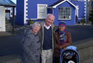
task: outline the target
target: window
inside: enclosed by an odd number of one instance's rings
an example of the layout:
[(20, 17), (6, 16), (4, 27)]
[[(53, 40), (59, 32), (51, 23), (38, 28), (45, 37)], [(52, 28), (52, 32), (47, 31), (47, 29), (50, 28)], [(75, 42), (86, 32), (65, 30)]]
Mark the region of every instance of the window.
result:
[(71, 18), (71, 8), (69, 7), (59, 7), (59, 14), (58, 19), (61, 20), (70, 20)]
[(37, 18), (40, 19), (45, 19), (45, 18), (47, 14), (47, 4), (38, 4), (37, 7), (38, 5), (37, 15), (38, 13)]

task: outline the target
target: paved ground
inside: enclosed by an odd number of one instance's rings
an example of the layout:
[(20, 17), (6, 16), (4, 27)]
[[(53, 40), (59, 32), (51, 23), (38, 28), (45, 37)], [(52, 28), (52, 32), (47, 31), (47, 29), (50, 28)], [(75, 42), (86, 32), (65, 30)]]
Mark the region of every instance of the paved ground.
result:
[(93, 63), (93, 58), (91, 58), (87, 60), (82, 63)]

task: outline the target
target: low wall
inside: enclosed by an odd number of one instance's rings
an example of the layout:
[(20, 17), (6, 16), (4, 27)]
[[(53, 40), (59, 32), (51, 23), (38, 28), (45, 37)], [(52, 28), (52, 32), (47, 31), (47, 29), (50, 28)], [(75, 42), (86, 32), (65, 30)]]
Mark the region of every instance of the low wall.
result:
[(82, 63), (87, 60), (91, 58), (93, 58), (93, 38), (88, 38), (90, 39), (87, 39), (75, 42), (72, 44), (75, 45), (77, 48), (77, 50), (79, 54), (80, 58), (80, 63)]

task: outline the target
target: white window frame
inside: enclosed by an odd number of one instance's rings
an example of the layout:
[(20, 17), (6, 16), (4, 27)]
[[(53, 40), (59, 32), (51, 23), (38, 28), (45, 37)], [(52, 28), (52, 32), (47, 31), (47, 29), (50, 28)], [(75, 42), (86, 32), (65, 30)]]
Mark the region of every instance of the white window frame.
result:
[[(37, 19), (45, 19), (47, 14), (47, 4), (37, 4)], [(45, 15), (44, 17), (40, 17), (39, 14), (39, 6), (42, 6), (40, 5), (45, 6), (46, 6)]]
[[(58, 20), (71, 20), (71, 8), (69, 7), (59, 7), (58, 10)], [(59, 8), (70, 8), (70, 17), (69, 15), (70, 18), (69, 19), (65, 19), (59, 18)]]

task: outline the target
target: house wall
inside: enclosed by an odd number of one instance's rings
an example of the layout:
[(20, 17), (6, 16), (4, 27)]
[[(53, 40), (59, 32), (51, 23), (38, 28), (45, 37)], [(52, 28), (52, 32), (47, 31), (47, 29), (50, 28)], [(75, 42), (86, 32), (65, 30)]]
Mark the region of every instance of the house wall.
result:
[(17, 0), (16, 13), (16, 19), (15, 23), (24, 25), (24, 0)]
[[(31, 0), (28, 0), (28, 6), (29, 4), (28, 9), (27, 15), (28, 14), (27, 18), (29, 18), (36, 19), (36, 20), (33, 21), (43, 21), (41, 20), (37, 20), (37, 9), (37, 4), (48, 4), (48, 6), (54, 3), (55, 2), (57, 1), (55, 0), (54, 2), (53, 0), (49, 1), (46, 0), (42, 1), (33, 1), (32, 4), (30, 4)], [(61, 3), (63, 4), (58, 6), (63, 6), (72, 7), (71, 14), (71, 20), (66, 20), (64, 21), (68, 24), (66, 25), (75, 25), (75, 13), (72, 12), (76, 12), (74, 10), (76, 9), (71, 5), (68, 3)], [(86, 17), (84, 15), (84, 1), (77, 1), (76, 4), (75, 3), (75, 1), (71, 1), (72, 3), (78, 6), (79, 7), (78, 14), (79, 12), (78, 17), (79, 18), (78, 20), (79, 22), (82, 18)], [(57, 24), (61, 21), (58, 20), (58, 9), (54, 10), (54, 12), (56, 14), (54, 14), (56, 18), (55, 17), (55, 21), (54, 24), (57, 25), (59, 25)], [(31, 6), (32, 6), (32, 7), (31, 8)], [(33, 12), (33, 10), (34, 10), (34, 11)], [(32, 15), (31, 16), (31, 14), (32, 14)]]
[[(85, 5), (84, 2), (86, 1), (71, 1), (74, 5), (78, 6), (79, 10), (78, 8), (78, 21), (82, 21), (80, 20), (86, 17), (83, 15), (87, 12), (84, 10)], [(75, 4), (75, 2), (76, 2), (76, 3)]]
[[(54, 3), (58, 1), (59, 0), (49, 0), (51, 1), (47, 0), (39, 0), (41, 1), (35, 0), (21, 0), (23, 1), (19, 0), (17, 2), (17, 10), (16, 14), (17, 12), (17, 17), (16, 22), (18, 22), (20, 24), (24, 24), (24, 21), (28, 22), (26, 21), (29, 19), (36, 21), (39, 21), (40, 22), (44, 20), (45, 19), (37, 19), (37, 4), (47, 4), (49, 6)], [(66, 20), (64, 21), (68, 24), (66, 25), (75, 25), (75, 15), (74, 11), (75, 13), (75, 9), (71, 4), (64, 2), (66, 3), (62, 3), (62, 5), (57, 6), (59, 7), (60, 6), (64, 6), (71, 7), (71, 20)], [(84, 1), (77, 1), (76, 4), (75, 3), (75, 1), (71, 1), (72, 3), (78, 6), (79, 7), (78, 16), (79, 19), (78, 20), (79, 22), (82, 18), (86, 17), (84, 15)], [(54, 10), (54, 14), (56, 18), (54, 24), (57, 25), (58, 25), (59, 22), (58, 17), (58, 8)], [(50, 10), (50, 11), (47, 12), (49, 13), (53, 13), (51, 11), (49, 8), (48, 10)], [(26, 5), (24, 4), (24, 1), (26, 1)], [(21, 1), (21, 5), (20, 3)], [(26, 6), (26, 8), (24, 7)], [(21, 11), (20, 9), (21, 7)], [(23, 4), (22, 5), (22, 3), (23, 3)], [(25, 10), (24, 11), (24, 9), (25, 9)], [(25, 17), (25, 15), (26, 15), (26, 16)], [(25, 20), (25, 18), (26, 18), (26, 19)]]
[(51, 1), (47, 0), (39, 0), (41, 1), (35, 0), (28, 0), (28, 7), (27, 5), (28, 9), (26, 10), (28, 10), (27, 14), (28, 14), (27, 18), (37, 19), (37, 4), (48, 4), (48, 6), (56, 2), (57, 1), (59, 0), (49, 0)]
[[(32, 5), (31, 3), (30, 5), (31, 0), (28, 0), (28, 10), (27, 14), (28, 14), (27, 18), (29, 18), (36, 19), (36, 20), (33, 21), (39, 21), (39, 22), (43, 20), (37, 20), (37, 9), (37, 4), (48, 4), (48, 6), (56, 2), (56, 0), (54, 2), (53, 0), (49, 1), (46, 0), (42, 1), (38, 2), (40, 1), (33, 1)], [(74, 25), (75, 23), (75, 8), (71, 5), (69, 3), (65, 2), (66, 3), (62, 3), (62, 5), (60, 5), (55, 9), (54, 10), (55, 19), (54, 24), (57, 25), (59, 24), (60, 20), (58, 20), (58, 7), (60, 6), (67, 7), (71, 7), (71, 16), (72, 16), (71, 20), (66, 20), (64, 21), (68, 24), (66, 25)], [(50, 12), (49, 10), (48, 13), (52, 13), (50, 9), (49, 8)], [(32, 7), (31, 8), (31, 6), (32, 6)], [(74, 13), (73, 14), (73, 12), (74, 12)]]
[(6, 31), (5, 28), (5, 7), (4, 6), (0, 6), (0, 31)]
[[(62, 21), (66, 22), (67, 25), (75, 25), (75, 9), (72, 5), (67, 2), (65, 2), (63, 3), (56, 8), (54, 12), (55, 17), (55, 21), (54, 24), (57, 25), (58, 25), (60, 21)], [(58, 8), (60, 7), (70, 7), (71, 9), (71, 20), (58, 20)]]
[[(37, 4), (47, 4), (47, 2), (49, 6), (50, 5), (55, 2), (59, 0), (49, 0), (51, 1), (47, 0), (40, 0), (42, 1), (34, 0), (17, 0), (17, 4), (16, 15), (16, 22), (14, 23), (25, 25), (27, 24), (27, 20), (29, 19), (33, 19), (37, 20)], [(41, 21), (43, 20), (39, 20), (37, 21)], [(21, 4), (20, 5), (20, 3), (21, 3)]]

